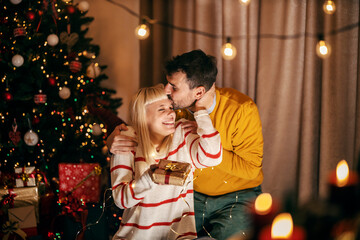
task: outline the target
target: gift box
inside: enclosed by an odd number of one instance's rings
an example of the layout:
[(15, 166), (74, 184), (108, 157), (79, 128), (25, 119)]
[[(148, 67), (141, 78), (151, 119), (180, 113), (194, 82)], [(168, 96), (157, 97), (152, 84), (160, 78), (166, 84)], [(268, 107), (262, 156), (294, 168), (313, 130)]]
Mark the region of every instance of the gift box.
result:
[(15, 168), (15, 173), (16, 177), (15, 182), (16, 180), (16, 187), (23, 187), (32, 186), (36, 186), (35, 175), (35, 167), (24, 167), (20, 168)]
[(92, 202), (98, 202), (100, 198), (100, 181), (101, 167), (96, 163), (83, 163), (77, 164), (63, 163), (59, 163), (59, 197), (61, 198), (65, 197), (70, 194), (75, 198), (83, 200), (85, 203)]
[(18, 208), (14, 208), (8, 209), (8, 214), (10, 223), (11, 222), (16, 222), (19, 224), (19, 228), (27, 234), (27, 237), (34, 236), (38, 235), (37, 234), (37, 224), (35, 211), (35, 207), (31, 205), (31, 206), (22, 207)]
[(163, 184), (176, 185), (180, 186), (184, 185), (184, 184), (189, 173), (191, 169), (190, 163), (172, 161), (163, 159), (162, 158), (159, 162), (158, 166), (159, 167), (154, 170), (154, 172), (152, 176), (155, 183)]
[(0, 195), (1, 199), (4, 195), (13, 194), (15, 194), (13, 205), (13, 206), (10, 207), (18, 208), (22, 207), (33, 206), (35, 210), (36, 223), (37, 222), (39, 222), (39, 199), (38, 188), (36, 187), (25, 187), (27, 188), (19, 187), (21, 188), (5, 189), (0, 189)]

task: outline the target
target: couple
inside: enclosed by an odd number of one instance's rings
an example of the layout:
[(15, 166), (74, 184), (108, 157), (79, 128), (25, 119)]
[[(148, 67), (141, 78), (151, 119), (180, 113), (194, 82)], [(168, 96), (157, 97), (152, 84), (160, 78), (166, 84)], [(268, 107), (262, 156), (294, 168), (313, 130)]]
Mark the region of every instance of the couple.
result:
[[(215, 88), (217, 70), (215, 58), (206, 54), (199, 49), (175, 57), (165, 64), (166, 76), (168, 82), (164, 89), (156, 87), (142, 89), (135, 95), (130, 109), (132, 124), (136, 131), (137, 141), (131, 132), (131, 128), (120, 125), (109, 135), (107, 143), (113, 156), (111, 163), (111, 173), (113, 193), (116, 204), (125, 210), (122, 223), (114, 239), (193, 239), (197, 237), (209, 235), (216, 239), (226, 239), (235, 234), (247, 234), (251, 228), (250, 207), (257, 195), (261, 193), (260, 185), (263, 179), (262, 166), (263, 142), (260, 118), (255, 103), (247, 96), (233, 89)], [(153, 164), (160, 158), (191, 163), (191, 173), (188, 178), (188, 182), (183, 188), (176, 186), (154, 184), (152, 180), (153, 168), (149, 166)], [(172, 105), (166, 95), (170, 96), (175, 108), (186, 108), (177, 111), (176, 117), (195, 121), (179, 120), (175, 126), (175, 115)]]

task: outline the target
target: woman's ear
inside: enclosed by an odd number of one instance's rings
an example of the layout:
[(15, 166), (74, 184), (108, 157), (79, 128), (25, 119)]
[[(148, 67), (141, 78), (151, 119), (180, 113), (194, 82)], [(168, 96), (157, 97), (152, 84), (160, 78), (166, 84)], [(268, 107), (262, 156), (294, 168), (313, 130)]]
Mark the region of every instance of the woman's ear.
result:
[(206, 92), (205, 87), (201, 86), (200, 86), (196, 88), (195, 91), (195, 99), (197, 100), (201, 99)]

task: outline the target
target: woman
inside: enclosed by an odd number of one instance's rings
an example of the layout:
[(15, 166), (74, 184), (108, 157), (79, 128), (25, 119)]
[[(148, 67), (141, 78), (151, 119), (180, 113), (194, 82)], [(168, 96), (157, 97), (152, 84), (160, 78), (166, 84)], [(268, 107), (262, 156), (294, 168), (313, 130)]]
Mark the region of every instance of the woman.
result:
[[(140, 89), (133, 99), (130, 105), (130, 115), (132, 128), (121, 134), (136, 135), (138, 140), (138, 146), (136, 152), (117, 155), (113, 155), (111, 161), (111, 177), (114, 201), (118, 207), (125, 209), (119, 229), (112, 239), (193, 239), (197, 237), (195, 227), (193, 200), (193, 173), (196, 168), (203, 168), (218, 165), (222, 158), (222, 149), (219, 133), (214, 128), (207, 112), (199, 103), (194, 116), (198, 126), (196, 134), (183, 130), (181, 126), (186, 120), (181, 119), (175, 123), (175, 114), (172, 103), (168, 98), (162, 85)], [(153, 182), (153, 171), (160, 159), (190, 163), (191, 170), (183, 186), (157, 184)]]

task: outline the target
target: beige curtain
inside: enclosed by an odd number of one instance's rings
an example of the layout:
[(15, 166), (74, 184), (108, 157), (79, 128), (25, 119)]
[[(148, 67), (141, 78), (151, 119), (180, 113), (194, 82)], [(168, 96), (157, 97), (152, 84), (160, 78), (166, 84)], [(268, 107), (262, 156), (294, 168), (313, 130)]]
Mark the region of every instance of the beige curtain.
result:
[[(258, 105), (263, 125), (264, 143), (264, 157), (263, 166), (265, 177), (263, 185), (263, 192), (269, 192), (281, 202), (288, 196), (293, 196), (300, 203), (316, 198), (327, 196), (327, 179), (330, 171), (334, 170), (338, 161), (346, 159), (351, 169), (356, 170), (360, 155), (360, 136), (359, 19), (359, 0), (335, 1), (337, 9), (334, 15), (326, 15), (322, 10), (323, 0), (252, 0), (249, 6), (242, 6), (238, 0), (183, 0), (159, 1), (151, 1), (153, 19), (166, 20), (169, 26), (154, 24), (153, 29), (162, 29), (162, 35), (153, 36), (152, 48), (153, 54), (146, 54), (145, 49), (141, 51), (142, 64), (152, 63), (151, 69), (161, 69), (165, 58), (195, 49), (201, 49), (207, 53), (217, 57), (219, 72), (217, 86), (234, 88), (252, 97)], [(316, 56), (315, 49), (319, 34), (324, 34), (325, 40), (329, 42), (332, 48), (331, 56), (323, 61)], [(222, 60), (220, 49), (226, 38), (231, 36), (231, 41), (237, 48), (237, 57), (231, 61)], [(161, 81), (164, 77), (160, 71), (154, 78), (149, 78), (141, 85), (150, 85)], [(164, 10), (171, 14), (164, 19)], [(155, 56), (155, 52), (162, 53)]]

